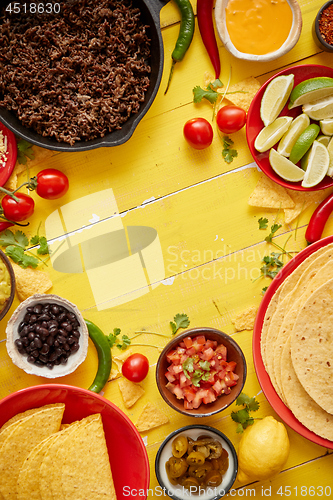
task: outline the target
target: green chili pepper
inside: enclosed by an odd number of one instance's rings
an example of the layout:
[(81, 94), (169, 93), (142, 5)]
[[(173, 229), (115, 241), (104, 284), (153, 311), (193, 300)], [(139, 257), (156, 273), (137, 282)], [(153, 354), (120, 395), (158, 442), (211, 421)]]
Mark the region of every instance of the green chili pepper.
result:
[(107, 338), (101, 330), (93, 323), (87, 320), (85, 320), (88, 329), (89, 335), (95, 346), (97, 351), (98, 357), (98, 369), (94, 380), (92, 384), (88, 389), (89, 390), (98, 393), (103, 389), (110, 375), (112, 362), (110, 346), (108, 342)]
[(181, 16), (180, 30), (176, 44), (172, 54), (172, 64), (168, 81), (167, 87), (164, 94), (166, 94), (170, 85), (171, 80), (176, 62), (180, 62), (182, 60), (190, 45), (194, 35), (195, 19), (193, 9), (191, 4), (189, 0), (174, 0), (180, 10)]

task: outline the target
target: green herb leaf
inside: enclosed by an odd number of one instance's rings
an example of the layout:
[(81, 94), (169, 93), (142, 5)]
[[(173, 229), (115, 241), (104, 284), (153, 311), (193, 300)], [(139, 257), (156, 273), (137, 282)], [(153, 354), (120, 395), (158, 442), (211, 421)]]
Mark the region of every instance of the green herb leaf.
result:
[(18, 246), (10, 245), (6, 247), (6, 253), (13, 261), (21, 266), (21, 267), (26, 268), (30, 266), (33, 268), (37, 268), (39, 262), (37, 258), (33, 256), (25, 254), (23, 249)]
[(244, 407), (240, 410), (231, 412), (231, 416), (232, 420), (239, 424), (238, 425), (236, 431), (237, 433), (241, 433), (250, 425), (254, 424), (254, 417), (250, 416), (250, 412), (254, 412), (258, 410), (260, 405), (258, 401), (253, 397), (251, 398), (242, 392), (238, 397), (236, 401), (236, 405)]
[(27, 141), (24, 139), (20, 139), (17, 144), (18, 153), (17, 155), (17, 159), (20, 164), (26, 164), (27, 160), (27, 158), (32, 159), (34, 159), (34, 153), (32, 149), (32, 144), (31, 144)]
[(263, 295), (264, 295), (268, 288), (268, 286), (264, 287), (263, 286), (261, 293)]
[(238, 156), (238, 153), (236, 149), (230, 148), (232, 147), (234, 143), (228, 136), (224, 136), (223, 139), (223, 143), (222, 156), (224, 160), (227, 164), (232, 162), (234, 158)]
[(118, 344), (117, 343), (117, 348), (122, 350), (126, 350), (127, 348), (131, 343), (131, 339), (126, 335), (122, 335), (122, 342)]
[(266, 218), (262, 218), (262, 217), (258, 220), (259, 228), (260, 229), (267, 229), (268, 225), (268, 219)]
[(195, 371), (192, 377), (191, 378), (192, 384), (197, 387), (200, 387), (200, 382), (202, 379), (204, 372), (201, 370), (195, 370)]
[(206, 90), (203, 89), (199, 86), (197, 86), (193, 88), (193, 93), (194, 97), (193, 100), (196, 104), (197, 103), (201, 102), (203, 98), (204, 99), (208, 100), (211, 104), (215, 104), (216, 100), (217, 100), (218, 94), (214, 89), (210, 88)]
[(43, 236), (39, 238), (39, 245), (40, 245), (38, 249), (37, 250), (37, 254), (44, 255), (50, 254), (49, 253), (48, 245), (46, 237)]
[(28, 238), (26, 236), (23, 232), (19, 230), (14, 233), (13, 233), (8, 229), (1, 233), (0, 242), (0, 246), (6, 247), (9, 245), (13, 245), (18, 246), (24, 249), (28, 246), (29, 242)]
[(121, 330), (118, 328), (114, 328), (113, 331), (113, 333), (110, 333), (107, 337), (108, 343), (109, 341), (110, 348), (112, 348), (118, 340), (117, 336), (121, 333)]
[(194, 358), (188, 357), (182, 365), (183, 371), (186, 377), (186, 378), (191, 379), (191, 375), (189, 374), (194, 372), (194, 368), (193, 366), (194, 362)]
[(175, 335), (180, 328), (186, 328), (189, 326), (190, 322), (188, 316), (184, 313), (180, 314), (176, 314), (174, 317), (174, 321), (170, 323), (173, 335)]
[(210, 371), (211, 366), (210, 365), (209, 361), (201, 361), (203, 360), (199, 361), (199, 365), (202, 369), (206, 371)]
[(271, 241), (272, 243), (272, 239), (277, 231), (279, 231), (277, 230), (283, 226), (280, 224), (274, 223), (271, 227), (271, 231), (269, 235), (265, 238), (265, 241), (270, 243)]

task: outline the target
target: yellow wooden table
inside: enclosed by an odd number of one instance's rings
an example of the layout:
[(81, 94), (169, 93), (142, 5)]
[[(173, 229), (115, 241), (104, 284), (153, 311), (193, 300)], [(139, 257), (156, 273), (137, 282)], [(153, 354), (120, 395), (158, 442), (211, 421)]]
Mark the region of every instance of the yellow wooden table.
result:
[[(79, 272), (79, 262), (73, 257), (73, 267), (68, 268), (61, 259), (66, 249), (66, 241), (58, 250), (58, 262), (45, 268), (54, 283), (51, 291), (76, 303), (86, 318), (94, 322), (107, 334), (117, 327), (130, 337), (138, 330), (154, 331), (172, 335), (169, 324), (175, 314), (184, 312), (190, 317), (190, 327), (206, 326), (218, 328), (233, 336), (246, 354), (249, 372), (243, 392), (260, 400), (259, 416), (272, 415), (279, 419), (263, 395), (255, 373), (252, 357), (252, 331), (236, 332), (232, 321), (238, 313), (251, 306), (258, 306), (262, 298), (261, 289), (269, 284), (269, 278), (254, 279), (260, 275), (261, 259), (270, 251), (263, 232), (258, 229), (258, 219), (266, 216), (271, 224), (276, 219), (276, 211), (248, 207), (248, 199), (260, 176), (248, 149), (244, 129), (232, 136), (239, 155), (230, 165), (222, 160), (220, 140), (216, 133), (211, 148), (201, 151), (191, 149), (183, 138), (183, 125), (189, 118), (201, 116), (211, 120), (212, 110), (208, 103), (193, 104), (192, 88), (202, 84), (205, 71), (212, 71), (209, 59), (203, 46), (197, 26), (192, 44), (182, 63), (177, 64), (169, 92), (164, 96), (171, 60), (171, 55), (179, 30), (179, 11), (171, 0), (160, 12), (165, 58), (162, 82), (155, 101), (129, 141), (121, 146), (77, 153), (59, 153), (35, 148), (36, 159), (29, 162), (31, 176), (47, 166), (57, 168), (67, 173), (71, 188), (63, 199), (47, 202), (35, 196), (36, 209), (26, 233), (33, 235), (42, 221), (40, 232), (53, 240), (52, 249), (61, 245), (59, 238), (66, 230), (73, 233), (72, 242), (81, 243), (92, 236), (99, 236), (100, 245), (95, 250), (99, 256), (111, 255), (115, 263), (107, 276), (99, 276), (98, 269)], [(228, 496), (265, 498), (325, 496), (325, 487), (332, 485), (333, 453), (303, 438), (288, 428), (291, 445), (290, 455), (284, 469), (274, 480), (241, 486), (236, 482)], [(319, 50), (311, 37), (311, 26), (323, 0), (299, 0), (303, 18), (302, 33), (297, 45), (286, 55), (270, 63), (245, 63), (232, 57), (219, 42), (222, 66), (221, 79), (226, 84), (232, 66), (232, 84), (254, 75), (262, 84), (278, 70), (296, 64), (312, 63), (333, 66), (332, 56)], [(125, 409), (116, 379), (108, 382), (103, 395), (115, 403), (135, 423), (145, 403), (152, 401), (169, 417), (169, 423), (143, 434), (149, 456), (151, 476), (149, 497), (154, 498), (157, 484), (154, 469), (155, 456), (161, 442), (172, 431), (195, 421), (171, 410), (160, 397), (155, 382), (155, 367), (159, 352), (155, 347), (132, 346), (131, 351), (145, 352), (150, 362), (149, 375), (142, 384), (146, 394), (129, 410)], [(0, 326), (0, 399), (21, 388), (51, 381), (26, 374), (12, 364), (5, 347), (5, 322), (20, 302), (16, 297), (10, 312)], [(295, 221), (287, 227), (281, 214), (278, 219), (283, 225), (276, 240), (284, 242), (291, 235), (287, 248), (298, 251), (306, 246), (304, 232), (316, 204), (312, 204), (299, 218), (297, 232)], [(91, 342), (87, 358), (75, 373), (57, 381), (87, 388), (93, 380), (97, 367), (97, 354)], [(234, 404), (221, 414), (203, 419), (202, 423), (214, 426), (224, 432), (237, 447), (240, 437), (230, 416)], [(134, 341), (163, 347), (168, 339), (144, 333)], [(123, 238), (110, 245), (101, 235), (116, 230)], [(324, 236), (332, 234), (332, 218), (326, 226)], [(138, 237), (142, 249), (140, 257), (135, 246)], [(62, 206), (62, 221), (57, 210)], [(120, 352), (115, 348), (112, 355), (117, 356)]]

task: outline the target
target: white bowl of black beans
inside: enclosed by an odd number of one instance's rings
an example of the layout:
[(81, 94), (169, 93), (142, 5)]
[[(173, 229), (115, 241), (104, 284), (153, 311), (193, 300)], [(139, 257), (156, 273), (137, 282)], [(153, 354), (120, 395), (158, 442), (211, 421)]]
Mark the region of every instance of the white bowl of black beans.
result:
[(52, 294), (34, 294), (19, 305), (8, 322), (6, 330), (7, 338), (6, 344), (8, 353), (15, 365), (22, 369), (27, 373), (48, 378), (54, 378), (64, 376), (73, 372), (86, 358), (88, 346), (88, 332), (86, 324), (77, 306), (66, 299)]

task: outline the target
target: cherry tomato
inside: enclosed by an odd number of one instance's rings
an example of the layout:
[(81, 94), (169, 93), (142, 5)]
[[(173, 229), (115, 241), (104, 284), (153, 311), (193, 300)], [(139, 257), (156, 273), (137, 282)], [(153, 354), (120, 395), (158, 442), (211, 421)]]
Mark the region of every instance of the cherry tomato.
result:
[(29, 218), (33, 214), (34, 210), (34, 200), (29, 196), (24, 193), (16, 192), (14, 197), (17, 197), (19, 201), (14, 200), (10, 195), (5, 195), (2, 200), (1, 205), (2, 203), (3, 213), (6, 218), (11, 221), (18, 222), (23, 221)]
[(123, 364), (122, 369), (122, 373), (124, 377), (131, 381), (136, 383), (142, 381), (147, 376), (149, 369), (149, 362), (146, 356), (140, 353), (136, 353), (131, 355), (127, 358)]
[(217, 125), (220, 131), (226, 134), (230, 134), (234, 133), (238, 131), (245, 125), (246, 121), (246, 114), (245, 110), (237, 106), (231, 105), (226, 105), (219, 110), (216, 116)]
[(37, 174), (37, 186), (36, 191), (39, 196), (45, 199), (51, 200), (59, 198), (66, 194), (68, 190), (69, 186), (69, 182), (67, 176), (62, 172), (56, 169), (50, 169), (45, 169), (41, 171)]
[(190, 146), (196, 149), (204, 149), (208, 147), (212, 143), (213, 137), (213, 130), (211, 125), (206, 119), (202, 118), (194, 118), (189, 120), (185, 123), (183, 132), (186, 140)]

